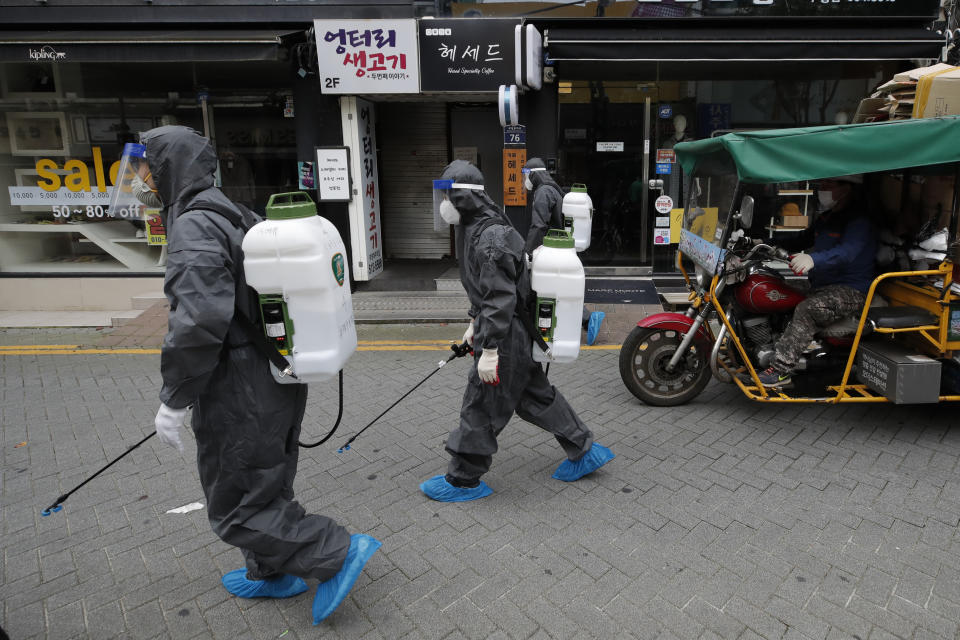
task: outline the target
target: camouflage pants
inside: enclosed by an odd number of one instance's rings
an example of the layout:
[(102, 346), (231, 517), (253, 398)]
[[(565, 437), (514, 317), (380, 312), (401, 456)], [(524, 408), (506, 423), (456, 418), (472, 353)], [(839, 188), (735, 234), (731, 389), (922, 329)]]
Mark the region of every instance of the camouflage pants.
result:
[(849, 316), (853, 316), (861, 312), (866, 300), (866, 294), (845, 285), (831, 285), (812, 290), (806, 299), (796, 307), (793, 317), (775, 346), (776, 354), (773, 366), (779, 373), (789, 373), (795, 366), (800, 355), (809, 344), (817, 330)]

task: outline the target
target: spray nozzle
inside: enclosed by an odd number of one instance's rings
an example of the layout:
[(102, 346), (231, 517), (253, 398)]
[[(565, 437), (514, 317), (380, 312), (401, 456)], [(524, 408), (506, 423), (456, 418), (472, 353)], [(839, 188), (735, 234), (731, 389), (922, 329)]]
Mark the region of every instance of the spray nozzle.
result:
[(473, 353), (473, 348), (465, 341), (459, 345), (455, 344), (451, 344), (450, 347), (453, 352), (455, 357), (462, 357), (470, 353)]

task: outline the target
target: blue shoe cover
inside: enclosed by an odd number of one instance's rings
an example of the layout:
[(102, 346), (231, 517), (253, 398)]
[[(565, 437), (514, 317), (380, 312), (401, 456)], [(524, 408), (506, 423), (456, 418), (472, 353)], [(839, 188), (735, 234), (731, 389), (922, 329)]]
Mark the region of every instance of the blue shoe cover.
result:
[(315, 626), (331, 614), (343, 601), (358, 578), (363, 568), (382, 543), (369, 535), (361, 534), (353, 534), (346, 558), (340, 571), (330, 579), (319, 584), (312, 606), (313, 622)]
[(474, 500), (486, 497), (493, 493), (492, 489), (482, 480), (477, 487), (467, 488), (454, 486), (447, 481), (444, 475), (437, 475), (420, 484), (421, 491), (428, 497), (434, 500), (444, 502), (461, 502)]
[(605, 313), (601, 311), (595, 311), (591, 313), (588, 321), (587, 334), (587, 345), (593, 345), (596, 341), (603, 321), (605, 317)]
[(250, 598), (266, 597), (273, 598), (286, 598), (295, 596), (308, 590), (308, 586), (304, 580), (298, 577), (290, 575), (284, 575), (278, 578), (254, 581), (246, 578), (247, 569), (238, 569), (225, 574), (222, 578), (222, 582), (226, 589), (232, 594), (239, 597)]
[(553, 478), (567, 482), (573, 482), (598, 469), (604, 465), (615, 457), (611, 450), (597, 443), (593, 443), (591, 449), (579, 460), (575, 462), (566, 460), (560, 464), (552, 476)]

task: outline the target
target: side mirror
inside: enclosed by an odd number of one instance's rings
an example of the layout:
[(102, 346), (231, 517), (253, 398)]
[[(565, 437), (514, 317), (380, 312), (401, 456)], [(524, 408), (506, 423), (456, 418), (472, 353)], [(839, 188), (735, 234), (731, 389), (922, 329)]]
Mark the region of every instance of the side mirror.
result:
[(751, 228), (753, 220), (754, 198), (748, 195), (742, 199), (740, 207), (739, 217), (742, 228)]

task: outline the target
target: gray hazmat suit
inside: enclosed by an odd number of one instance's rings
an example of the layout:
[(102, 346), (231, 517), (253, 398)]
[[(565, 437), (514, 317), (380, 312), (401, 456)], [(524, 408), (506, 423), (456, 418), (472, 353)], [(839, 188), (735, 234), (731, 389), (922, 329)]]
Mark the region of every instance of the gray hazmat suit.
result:
[[(528, 175), (529, 179), (533, 186), (530, 226), (526, 238), (525, 249), (528, 254), (532, 254), (535, 249), (543, 244), (543, 239), (549, 229), (563, 229), (562, 205), (563, 191), (546, 170), (542, 171), (531, 171)], [(545, 169), (545, 165), (540, 158), (530, 158), (524, 166), (528, 169)]]
[[(476, 486), (480, 478), (489, 468), (497, 448), (497, 437), (514, 413), (554, 435), (570, 460), (577, 460), (590, 450), (594, 437), (562, 395), (549, 382), (540, 365), (532, 359), (532, 340), (516, 311), (518, 292), (529, 294), (529, 275), (524, 254), (524, 240), (484, 192), (453, 188), (449, 198), (461, 215), (461, 223), (457, 226), (461, 280), (471, 303), (470, 313), (475, 325), (474, 343), (478, 358), (483, 349), (498, 348), (499, 385), (485, 384), (479, 377), (475, 360), (469, 374), (461, 410), (459, 426), (450, 433), (445, 448), (452, 455), (445, 478), (451, 485), (465, 487)], [(484, 184), (481, 172), (468, 162), (456, 160), (443, 171), (442, 178), (469, 184)]]
[[(530, 226), (526, 236), (525, 250), (528, 255), (532, 255), (533, 251), (543, 244), (543, 239), (549, 229), (560, 229), (564, 228), (562, 209), (563, 191), (546, 170), (542, 171), (532, 171), (528, 174), (530, 181), (533, 186)], [(540, 158), (534, 157), (526, 161), (525, 168), (530, 169), (540, 168), (545, 169), (546, 165)], [(584, 306), (582, 312), (582, 324), (585, 329), (592, 313)]]
[(218, 159), (210, 142), (185, 126), (163, 126), (142, 134), (147, 160), (165, 208), (169, 250), (164, 289), (170, 304), (168, 328), (161, 351), (162, 402), (175, 409), (193, 405), (192, 427), (196, 436), (199, 474), (213, 531), (224, 541), (241, 549), (246, 561), (248, 579), (257, 580), (284, 574), (328, 580), (342, 568), (351, 540), (346, 530), (325, 516), (307, 514), (294, 498), (293, 485), (298, 460), (298, 439), (307, 397), (307, 385), (276, 383), (267, 360), (256, 351), (234, 317), (237, 306), (251, 318), (259, 317), (254, 292), (245, 285), (241, 244), (245, 232), (218, 212), (234, 212), (250, 226), (259, 220), (256, 215), (231, 203), (213, 183)]

